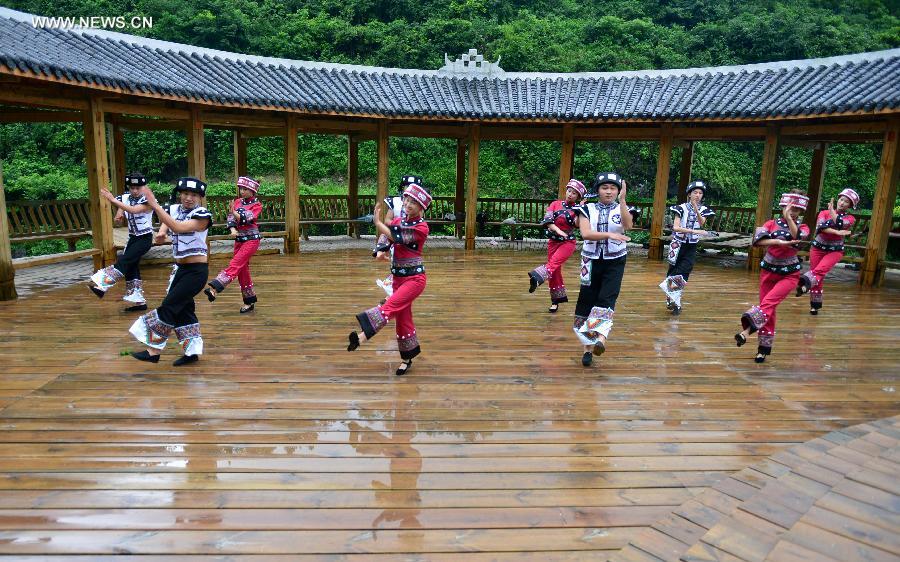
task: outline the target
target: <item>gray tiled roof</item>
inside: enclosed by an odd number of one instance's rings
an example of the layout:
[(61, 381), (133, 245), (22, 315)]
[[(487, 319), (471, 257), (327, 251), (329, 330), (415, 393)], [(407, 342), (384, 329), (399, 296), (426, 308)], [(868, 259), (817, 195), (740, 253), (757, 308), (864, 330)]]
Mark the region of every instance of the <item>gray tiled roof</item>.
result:
[(276, 107), (314, 113), (334, 112), (351, 115), (463, 118), (544, 119), (570, 121), (626, 120), (673, 120), (707, 118), (757, 118), (900, 109), (900, 49), (831, 58), (726, 67), (607, 73), (502, 73), (499, 77), (481, 78), (430, 70), (393, 69), (269, 58), (223, 52), (98, 30), (35, 29), (29, 15), (0, 7), (0, 73), (14, 68), (28, 74), (83, 85), (98, 84), (138, 95), (156, 95), (209, 102)]

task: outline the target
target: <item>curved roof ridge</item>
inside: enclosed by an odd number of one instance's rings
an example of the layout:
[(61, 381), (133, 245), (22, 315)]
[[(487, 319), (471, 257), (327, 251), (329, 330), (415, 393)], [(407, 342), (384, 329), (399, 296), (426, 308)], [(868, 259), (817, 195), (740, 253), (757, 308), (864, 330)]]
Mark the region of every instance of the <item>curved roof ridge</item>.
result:
[[(857, 63), (900, 56), (900, 48), (810, 59), (801, 59), (737, 65), (667, 69), (644, 69), (640, 70), (566, 73), (558, 72), (506, 72), (501, 75), (489, 77), (447, 73), (438, 70), (380, 67), (352, 64), (299, 60), (246, 54), (200, 47), (100, 29), (70, 28), (64, 32), (102, 37), (135, 45), (172, 52), (222, 58), (228, 60), (286, 67), (409, 75), (436, 75), (485, 80), (533, 78), (537, 79), (659, 77), (748, 72), (762, 72)], [(11, 19), (33, 25), (33, 18), (44, 17), (0, 6), (0, 17)]]

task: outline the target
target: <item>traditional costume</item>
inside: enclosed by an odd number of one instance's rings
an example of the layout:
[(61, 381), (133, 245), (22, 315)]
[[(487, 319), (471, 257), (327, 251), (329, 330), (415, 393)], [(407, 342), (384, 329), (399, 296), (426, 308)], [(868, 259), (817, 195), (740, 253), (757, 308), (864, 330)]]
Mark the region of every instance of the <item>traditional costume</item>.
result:
[[(261, 236), (257, 222), (262, 209), (262, 205), (256, 196), (259, 189), (259, 183), (254, 179), (242, 176), (237, 179), (238, 188), (245, 188), (253, 192), (253, 197), (247, 198), (239, 197), (233, 201), (227, 221), (227, 227), (236, 229), (236, 233), (233, 257), (226, 268), (207, 284), (217, 293), (221, 293), (236, 277), (240, 284), (243, 302), (248, 308), (242, 308), (241, 312), (249, 312), (257, 301), (250, 272), (250, 260), (260, 246)], [(215, 300), (216, 294), (208, 289), (205, 292), (210, 302)], [(238, 219), (233, 216), (236, 212)]]
[[(134, 322), (129, 331), (140, 342), (154, 349), (163, 350), (173, 331), (182, 349), (184, 358), (196, 357), (204, 353), (199, 321), (195, 313), (194, 297), (202, 291), (208, 277), (208, 263), (204, 262), (178, 263), (165, 298), (158, 308), (140, 317)], [(195, 232), (181, 233), (171, 231), (173, 257), (176, 261), (193, 256), (208, 256), (207, 233), (212, 224), (212, 214), (203, 205), (188, 209), (179, 204), (173, 204), (168, 211), (176, 221), (183, 222), (195, 219), (205, 221), (207, 225), (204, 229)], [(205, 197), (206, 184), (197, 178), (185, 177), (178, 180), (172, 196), (182, 191), (190, 191)]]
[[(758, 331), (758, 347), (757, 362), (763, 362), (771, 352), (775, 337), (776, 308), (797, 285), (802, 267), (796, 245), (769, 245), (761, 262), (760, 285), (760, 304), (749, 309), (741, 315), (741, 322), (744, 329), (749, 329), (750, 334)], [(769, 220), (756, 230), (753, 240), (754, 245), (765, 239), (775, 239), (788, 241), (806, 239), (809, 235), (809, 227), (804, 224), (797, 224), (798, 234), (794, 239), (786, 220), (782, 217)], [(781, 196), (780, 206), (784, 207), (788, 205), (805, 211), (808, 204), (808, 197), (802, 194), (786, 193)], [(739, 347), (747, 341), (740, 333), (735, 338)]]
[[(395, 320), (399, 352), (404, 361), (409, 362), (420, 354), (421, 350), (412, 314), (412, 304), (423, 291), (426, 285), (425, 267), (422, 257), (424, 246), (430, 229), (422, 216), (414, 219), (395, 217), (389, 225), (393, 242), (392, 264), (391, 268), (393, 293), (382, 304), (355, 315), (366, 338), (370, 339), (382, 329), (391, 318)], [(418, 184), (411, 183), (404, 192), (404, 197), (411, 197), (426, 210), (432, 202), (432, 196)], [(352, 352), (359, 344), (359, 339), (354, 342), (355, 332), (351, 336), (351, 344), (347, 349)]]
[[(573, 329), (581, 344), (599, 347), (601, 353), (606, 350), (600, 335), (607, 339), (612, 328), (615, 305), (620, 291), (627, 255), (627, 242), (610, 239), (597, 240), (584, 240), (581, 254), (580, 290), (575, 310)], [(625, 234), (620, 202), (617, 197), (612, 203), (606, 204), (599, 202), (587, 203), (577, 208), (581, 220), (587, 220), (592, 230), (599, 232)], [(594, 180), (590, 190), (595, 194), (600, 185), (607, 183), (615, 184), (621, 191), (622, 177), (614, 173), (600, 173)], [(634, 207), (628, 207), (628, 212), (634, 216), (638, 213)], [(590, 358), (583, 358), (583, 364), (590, 365)]]
[[(564, 199), (555, 201), (549, 205), (541, 223), (548, 227), (546, 234), (548, 239), (547, 262), (529, 272), (530, 287), (529, 292), (534, 292), (538, 286), (549, 280), (549, 286), (551, 302), (550, 312), (556, 312), (558, 304), (568, 302), (567, 294), (563, 276), (563, 266), (576, 248), (575, 229), (577, 222), (577, 204), (571, 205)], [(586, 191), (584, 184), (576, 179), (571, 179), (567, 184), (567, 190), (571, 189), (578, 193), (578, 202), (582, 200)], [(549, 229), (549, 225), (554, 225), (564, 233), (562, 236)]]
[[(667, 258), (670, 265), (665, 279), (660, 283), (659, 287), (666, 295), (667, 308), (675, 315), (680, 314), (682, 307), (681, 300), (683, 292), (695, 263), (697, 246), (702, 235), (686, 232), (677, 232), (673, 231)], [(681, 228), (695, 230), (701, 230), (706, 220), (715, 215), (713, 211), (704, 205), (699, 205), (699, 215), (689, 200), (669, 209), (679, 220)], [(705, 196), (706, 186), (703, 181), (694, 181), (687, 186), (686, 193), (690, 200), (690, 194), (695, 190), (700, 190)]]
[[(816, 223), (816, 236), (812, 242), (810, 252), (810, 270), (800, 277), (797, 289), (797, 297), (809, 291), (810, 297), (810, 314), (817, 315), (823, 304), (823, 285), (826, 275), (844, 257), (844, 236), (823, 231), (827, 229), (840, 230), (851, 230), (855, 220), (853, 216), (844, 212), (837, 212), (833, 219), (831, 213), (827, 208), (819, 213)], [(849, 187), (840, 192), (839, 197), (846, 197), (851, 203), (851, 208), (855, 209), (859, 202), (859, 196), (857, 192)]]
[[(398, 195), (385, 197), (383, 201), (392, 214), (392, 218), (398, 218), (405, 220), (405, 212), (402, 199), (406, 188), (413, 183), (422, 187), (423, 183), (421, 177), (410, 175), (402, 177), (400, 182)], [(393, 245), (386, 235), (381, 234), (377, 239), (375, 247), (372, 254), (374, 258), (379, 252), (393, 251)], [(376, 285), (383, 289), (387, 296), (391, 296), (393, 289), (392, 276), (390, 275), (385, 278), (376, 280)]]
[[(132, 213), (121, 209), (128, 223), (129, 237), (125, 247), (115, 264), (99, 270), (90, 277), (94, 284), (89, 288), (101, 299), (115, 283), (124, 278), (126, 282), (126, 292), (122, 299), (131, 304), (125, 311), (147, 310), (139, 266), (140, 260), (150, 249), (153, 243), (152, 210), (140, 213)], [(135, 197), (128, 193), (115, 197), (118, 201), (133, 207), (147, 204), (146, 198), (142, 195)], [(147, 178), (141, 173), (132, 173), (125, 177), (126, 190), (132, 186), (141, 187), (147, 184)]]

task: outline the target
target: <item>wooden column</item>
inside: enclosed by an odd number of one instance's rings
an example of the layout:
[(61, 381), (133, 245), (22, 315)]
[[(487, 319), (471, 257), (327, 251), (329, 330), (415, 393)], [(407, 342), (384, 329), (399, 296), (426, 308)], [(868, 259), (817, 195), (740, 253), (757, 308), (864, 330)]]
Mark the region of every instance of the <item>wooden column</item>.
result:
[[(382, 120), (377, 123), (377, 174), (376, 203), (384, 200), (388, 196), (389, 176), (389, 144), (388, 125), (387, 121)], [(383, 210), (381, 218), (383, 219), (386, 210)]]
[(7, 212), (3, 179), (2, 160), (0, 160), (0, 301), (16, 300), (17, 296), (14, 279), (15, 279), (15, 270), (12, 261), (10, 237), (10, 230)]
[[(348, 179), (348, 217), (352, 221), (359, 216), (358, 192), (359, 188), (358, 159), (358, 142), (351, 134), (348, 138), (348, 169), (347, 173)], [(359, 238), (359, 224), (351, 221), (348, 225), (348, 234)]]
[[(774, 191), (780, 147), (780, 135), (778, 125), (768, 125), (766, 131), (765, 145), (761, 172), (757, 206), (755, 218), (755, 228), (760, 227), (771, 218), (774, 195)], [(749, 251), (747, 267), (753, 272), (758, 272), (760, 268), (759, 264), (765, 249), (758, 247), (752, 246)]]
[(678, 202), (682, 203), (687, 201), (687, 195), (685, 192), (687, 185), (691, 182), (694, 145), (694, 141), (687, 141), (683, 147), (679, 174), (678, 187), (678, 192), (676, 198)]
[(821, 143), (814, 149), (807, 192), (809, 199), (809, 204), (807, 210), (804, 215), (804, 222), (810, 229), (814, 236), (815, 231), (816, 219), (820, 205), (821, 195), (824, 179), (826, 164), (827, 143)]
[(204, 131), (199, 109), (193, 107), (190, 111), (189, 127), (187, 131), (188, 175), (206, 181), (205, 168), (205, 152)]
[(574, 158), (574, 125), (570, 124), (563, 125), (561, 144), (562, 142), (558, 190), (558, 197), (564, 200), (566, 192), (566, 185), (573, 176)]
[(893, 119), (885, 132), (881, 159), (873, 202), (873, 207), (860, 279), (860, 284), (867, 286), (880, 286), (884, 276), (884, 262), (892, 219), (893, 209), (897, 195), (898, 179), (900, 175), (900, 128), (900, 119)]
[(247, 138), (240, 130), (234, 130), (233, 135), (234, 171), (235, 179), (237, 182), (237, 178), (243, 176), (248, 176), (247, 153)]
[(299, 243), (300, 233), (299, 179), (298, 162), (298, 128), (295, 116), (287, 116), (284, 140), (284, 157), (285, 205), (285, 228), (286, 232), (285, 243), (285, 254), (299, 254), (300, 247)]
[(126, 174), (125, 163), (125, 155), (124, 132), (120, 126), (114, 123), (108, 126), (109, 138), (110, 170), (111, 175), (110, 180), (111, 191), (116, 195), (124, 194), (126, 190), (124, 183), (124, 178)]
[(470, 126), (468, 136), (468, 176), (466, 200), (465, 227), (465, 249), (472, 252), (475, 248), (477, 202), (478, 192), (479, 156), (480, 140), (480, 125), (476, 123)]
[(87, 174), (89, 191), (89, 201), (93, 246), (101, 252), (93, 257), (95, 270), (115, 263), (116, 255), (114, 246), (111, 204), (100, 195), (100, 190), (109, 188), (109, 175), (104, 113), (100, 97), (90, 97), (88, 108), (84, 113), (84, 121), (83, 125)]
[[(454, 206), (454, 213), (457, 219), (464, 214), (465, 208), (465, 188), (466, 160), (467, 144), (465, 139), (457, 139), (456, 164), (456, 184)], [(463, 225), (457, 223), (455, 229), (457, 238), (462, 238), (464, 231)]]
[(662, 259), (663, 253), (662, 249), (663, 245), (661, 240), (666, 204), (673, 139), (672, 124), (664, 124), (661, 129), (661, 135), (655, 182), (653, 204), (651, 218), (650, 241), (649, 245), (648, 258), (658, 260)]

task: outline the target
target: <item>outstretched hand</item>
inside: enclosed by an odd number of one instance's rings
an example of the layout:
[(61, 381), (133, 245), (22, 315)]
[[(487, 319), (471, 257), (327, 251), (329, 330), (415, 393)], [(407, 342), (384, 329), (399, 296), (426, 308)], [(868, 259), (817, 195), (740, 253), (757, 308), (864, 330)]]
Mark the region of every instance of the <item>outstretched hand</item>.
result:
[(153, 207), (159, 206), (158, 202), (155, 196), (148, 186), (144, 186), (142, 189), (142, 194), (145, 198), (148, 204)]
[(626, 201), (626, 194), (627, 188), (625, 180), (623, 179), (621, 183), (622, 183), (618, 198), (619, 202), (624, 204)]
[(101, 196), (110, 201), (115, 200), (115, 196), (109, 190), (105, 188), (101, 188), (100, 191)]

